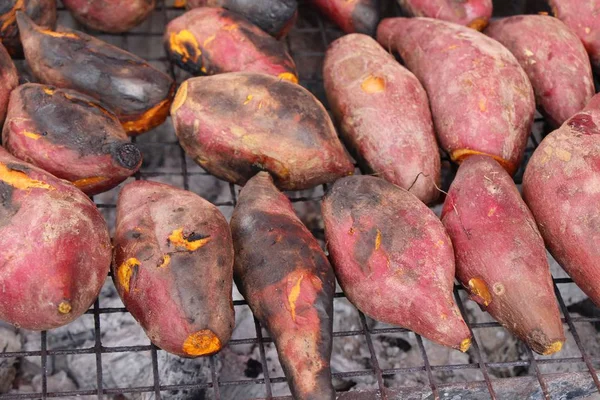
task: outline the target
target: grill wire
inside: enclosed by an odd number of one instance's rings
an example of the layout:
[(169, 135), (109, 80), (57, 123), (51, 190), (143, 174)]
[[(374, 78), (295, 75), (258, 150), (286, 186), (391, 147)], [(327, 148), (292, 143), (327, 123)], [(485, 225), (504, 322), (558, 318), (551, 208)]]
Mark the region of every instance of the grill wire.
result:
[[(204, 389), (209, 397), (226, 400), (221, 393), (221, 388), (233, 385), (265, 385), (266, 399), (274, 399), (272, 385), (287, 382), (283, 377), (270, 378), (265, 346), (272, 343), (272, 339), (263, 336), (261, 324), (255, 319), (256, 338), (230, 339), (229, 346), (248, 344), (258, 345), (264, 378), (237, 380), (220, 380), (218, 365), (219, 354), (209, 357), (211, 382), (169, 385), (161, 384), (158, 365), (158, 351), (163, 351), (152, 345), (144, 345), (111, 347), (103, 346), (100, 316), (104, 314), (126, 313), (126, 308), (102, 308), (98, 299), (86, 314), (93, 315), (95, 344), (91, 347), (81, 348), (48, 349), (47, 332), (41, 332), (41, 346), (39, 351), (0, 352), (0, 358), (40, 357), (42, 369), (42, 392), (0, 395), (0, 400), (19, 399), (42, 399), (81, 396), (102, 399), (126, 394), (143, 393), (154, 394), (156, 399), (168, 398), (166, 391)], [(489, 370), (493, 368), (508, 368), (519, 367), (528, 368), (535, 374), (526, 376), (538, 382), (540, 394), (547, 400), (552, 398), (546, 377), (540, 370), (540, 366), (565, 363), (583, 363), (594, 384), (586, 386), (585, 394), (600, 392), (600, 383), (594, 363), (600, 363), (600, 358), (594, 359), (589, 355), (576, 329), (576, 323), (600, 323), (600, 317), (571, 316), (559, 289), (560, 285), (573, 284), (570, 278), (554, 278), (554, 287), (563, 319), (582, 357), (537, 358), (528, 347), (526, 360), (499, 362), (486, 362), (481, 345), (474, 334), (471, 353), (475, 361), (463, 364), (432, 365), (421, 337), (415, 334), (416, 342), (422, 356), (423, 366), (384, 369), (380, 367), (373, 343), (373, 335), (396, 334), (410, 331), (400, 328), (374, 328), (372, 322), (359, 311), (360, 329), (333, 332), (333, 338), (363, 336), (370, 355), (371, 369), (333, 373), (335, 378), (348, 378), (364, 376), (374, 376), (378, 388), (370, 392), (356, 392), (351, 398), (356, 400), (371, 399), (395, 399), (394, 391), (384, 387), (384, 379), (398, 374), (425, 373), (433, 398), (439, 399), (445, 389), (457, 384), (437, 382), (433, 372), (448, 372), (471, 369), (480, 371), (484, 380), (461, 383), (468, 390), (478, 390), (478, 398), (506, 398), (494, 388), (501, 381), (509, 381), (515, 378), (491, 378)], [(308, 20), (294, 28), (286, 40), (292, 56), (299, 67), (300, 83), (312, 91), (325, 103), (322, 78), (320, 72), (325, 50), (330, 42), (341, 35), (338, 30), (314, 11), (302, 6), (300, 20)], [(48, 367), (48, 358), (56, 355), (95, 355), (97, 388), (62, 392), (50, 392), (47, 387)], [(151, 352), (153, 385), (123, 388), (107, 388), (103, 383), (103, 371), (102, 356), (109, 353)], [(116, 35), (102, 34), (102, 39), (115, 43), (126, 50), (136, 53), (136, 47), (131, 45), (132, 40), (148, 39), (153, 43), (161, 43), (164, 25), (184, 11), (160, 0), (157, 9), (146, 24), (148, 31), (135, 31)], [(178, 144), (169, 121), (160, 129), (170, 129), (171, 141), (146, 141), (134, 137), (133, 142), (143, 142), (143, 146), (160, 146), (165, 148), (176, 148), (181, 161), (181, 172), (152, 171), (144, 166), (135, 176), (136, 180), (168, 176), (181, 177), (182, 187), (188, 191), (190, 184), (190, 177), (209, 174), (196, 169), (188, 171), (190, 160)], [(156, 65), (161, 65), (180, 83), (190, 76), (170, 65), (161, 46), (152, 49), (153, 57), (142, 56)], [(501, 327), (497, 322), (476, 323), (469, 321), (461, 295), (464, 290), (461, 286), (455, 284), (454, 293), (458, 306), (472, 333), (480, 330)], [(321, 50), (294, 51), (291, 41), (303, 37), (303, 35), (320, 35)], [(535, 118), (538, 134), (531, 135), (524, 160), (527, 160), (541, 139), (539, 132), (543, 131), (544, 121), (539, 115)], [(317, 77), (305, 77), (301, 65), (303, 59), (317, 59)], [(216, 206), (233, 208), (236, 204), (238, 187), (229, 184), (230, 199), (226, 201), (213, 201)], [(304, 197), (292, 196), (291, 201), (295, 203), (319, 203), (322, 197)], [(116, 203), (96, 203), (105, 216), (116, 208)], [(236, 309), (247, 304), (244, 300), (236, 300), (233, 305)], [(516, 184), (520, 183), (523, 171), (523, 165), (515, 178)], [(323, 229), (312, 230), (314, 235), (323, 238)], [(63, 6), (59, 4), (59, 17), (68, 13)], [(442, 154), (442, 162), (450, 169), (447, 155)], [(560, 378), (566, 380), (571, 373), (563, 373)], [(334, 296), (338, 299), (345, 296), (339, 292)], [(76, 26), (82, 30), (94, 35), (83, 27)], [(391, 13), (399, 13), (395, 8)]]

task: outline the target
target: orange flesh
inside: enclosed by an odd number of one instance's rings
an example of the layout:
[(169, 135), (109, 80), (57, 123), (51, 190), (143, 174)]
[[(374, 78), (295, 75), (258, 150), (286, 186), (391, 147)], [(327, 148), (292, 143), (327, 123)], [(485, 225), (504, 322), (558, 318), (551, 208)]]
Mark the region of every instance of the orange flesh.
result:
[(97, 177), (83, 178), (72, 182), (76, 187), (80, 188), (99, 183), (104, 181), (108, 179), (104, 177), (99, 176), (101, 177)]
[(467, 25), (468, 27), (476, 30), (481, 31), (488, 25), (488, 20), (485, 18), (480, 17), (472, 21)]
[(280, 79), (289, 81), (293, 83), (298, 84), (298, 79), (296, 75), (290, 72), (283, 72), (278, 75), (279, 80)]
[(117, 272), (117, 276), (119, 284), (121, 285), (126, 293), (128, 293), (130, 289), (130, 282), (133, 272), (133, 268), (141, 265), (139, 261), (135, 258), (130, 258), (124, 262), (119, 268)]
[(187, 1), (188, 0), (175, 0), (173, 6), (176, 8), (182, 8), (186, 7)]
[(58, 309), (59, 313), (63, 314), (67, 314), (71, 312), (72, 308), (70, 302), (65, 300), (66, 301), (63, 301), (59, 304)]
[(381, 243), (382, 235), (379, 229), (377, 229), (376, 239), (375, 244), (375, 250), (379, 250)]
[(221, 343), (218, 337), (210, 330), (206, 329), (194, 333), (187, 337), (187, 338), (183, 344), (183, 352), (187, 355), (195, 357), (214, 354), (221, 349)]
[(385, 81), (383, 78), (377, 77), (371, 75), (362, 82), (361, 87), (362, 90), (367, 93), (377, 93), (385, 91)]
[(172, 103), (171, 108), (171, 114), (174, 115), (177, 111), (183, 104), (187, 98), (187, 93), (188, 83), (186, 80), (179, 88)]
[(296, 319), (296, 304), (298, 297), (299, 299), (300, 291), (300, 286), (302, 281), (304, 277), (303, 275), (300, 275), (298, 279), (292, 288), (288, 296), (288, 303), (290, 307), (292, 319), (294, 322)]
[(27, 131), (23, 131), (22, 134), (27, 137), (34, 140), (37, 140), (42, 136), (36, 133)]
[(472, 155), (483, 155), (488, 156), (494, 159), (508, 172), (512, 174), (513, 169), (509, 162), (500, 157), (493, 155), (481, 152), (475, 150), (465, 149), (459, 149), (451, 152), (451, 160), (459, 164), (467, 158)]
[(54, 188), (48, 184), (37, 180), (32, 179), (23, 172), (9, 169), (6, 165), (0, 163), (0, 181), (1, 181), (11, 186), (21, 190), (27, 190), (35, 188), (50, 190), (53, 190)]
[(175, 246), (187, 249), (189, 251), (194, 251), (202, 247), (212, 240), (208, 237), (192, 241), (188, 241), (183, 234), (183, 228), (180, 228), (173, 231), (168, 238), (169, 242)]
[(471, 340), (472, 339), (469, 338), (465, 339), (461, 342), (459, 350), (464, 353), (465, 352), (470, 348), (471, 344)]
[(40, 29), (40, 32), (46, 35), (53, 36), (51, 37), (64, 38), (62, 37), (71, 38), (80, 38), (77, 34), (69, 32), (58, 32), (50, 30), (44, 29)]
[[(176, 33), (175, 32), (171, 33), (169, 40), (169, 46), (171, 51), (180, 55), (182, 62), (186, 63), (191, 60), (196, 63), (202, 52), (199, 47), (199, 45), (194, 35), (188, 30), (183, 30)], [(194, 54), (190, 53), (189, 46), (194, 50)]]
[(562, 341), (555, 341), (549, 346), (548, 346), (542, 354), (543, 355), (550, 355), (558, 352), (562, 349), (563, 343)]
[(19, 10), (23, 9), (24, 4), (24, 0), (17, 0), (14, 5), (12, 9), (5, 14), (6, 18), (2, 24), (0, 28), (0, 30), (4, 30), (9, 26), (15, 23), (16, 17), (16, 12)]
[(170, 263), (171, 258), (170, 255), (166, 254), (162, 257), (162, 261), (160, 265), (159, 264), (159, 268), (163, 268), (169, 265)]
[(170, 95), (169, 97), (147, 111), (135, 121), (127, 121), (122, 123), (122, 126), (129, 135), (141, 133), (153, 128), (163, 122), (167, 117), (171, 103)]
[(488, 306), (491, 302), (492, 298), (488, 288), (486, 284), (482, 279), (476, 278), (471, 278), (468, 283), (471, 294), (481, 300), (484, 306)]

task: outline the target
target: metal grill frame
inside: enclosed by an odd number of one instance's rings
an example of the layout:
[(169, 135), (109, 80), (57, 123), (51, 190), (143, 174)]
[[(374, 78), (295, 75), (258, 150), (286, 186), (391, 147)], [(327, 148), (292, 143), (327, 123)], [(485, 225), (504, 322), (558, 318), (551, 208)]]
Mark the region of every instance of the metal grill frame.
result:
[[(160, 382), (157, 351), (163, 351), (152, 345), (109, 347), (102, 345), (100, 314), (128, 313), (125, 308), (101, 308), (98, 299), (86, 314), (93, 315), (95, 344), (90, 348), (47, 350), (47, 332), (41, 332), (41, 349), (36, 351), (0, 352), (0, 358), (41, 357), (42, 375), (42, 391), (38, 393), (12, 394), (0, 395), (0, 400), (61, 398), (75, 396), (95, 396), (100, 400), (108, 396), (138, 393), (153, 393), (157, 399), (166, 398), (164, 392), (173, 390), (204, 389), (211, 392), (215, 400), (225, 400), (220, 391), (222, 387), (233, 385), (265, 385), (266, 399), (273, 399), (272, 384), (285, 382), (285, 377), (270, 378), (264, 344), (272, 343), (272, 339), (263, 336), (260, 323), (255, 319), (256, 338), (230, 340), (229, 345), (256, 344), (259, 348), (264, 378), (226, 381), (220, 379), (217, 364), (219, 354), (209, 357), (211, 381), (192, 384), (164, 385)], [(572, 280), (568, 278), (553, 279), (555, 291), (563, 316), (562, 320), (572, 335), (582, 356), (546, 359), (539, 359), (527, 348), (528, 359), (508, 362), (485, 362), (480, 345), (473, 334), (472, 348), (477, 361), (472, 363), (453, 365), (431, 365), (422, 337), (414, 335), (423, 360), (423, 366), (388, 369), (381, 369), (373, 345), (372, 335), (410, 332), (401, 328), (373, 328), (364, 315), (359, 312), (361, 328), (356, 330), (334, 332), (332, 337), (363, 336), (368, 346), (372, 369), (334, 373), (334, 377), (347, 378), (370, 375), (376, 378), (378, 389), (370, 392), (354, 392), (350, 398), (358, 400), (367, 399), (392, 399), (393, 391), (385, 388), (384, 378), (398, 374), (425, 372), (433, 399), (439, 399), (444, 390), (457, 385), (437, 383), (433, 372), (475, 369), (482, 373), (485, 381), (469, 382), (458, 385), (466, 388), (484, 387), (491, 400), (502, 397), (495, 388), (502, 381), (511, 381), (519, 378), (492, 379), (488, 370), (494, 368), (529, 367), (535, 375), (526, 376), (537, 382), (544, 398), (549, 400), (551, 395), (547, 382), (547, 375), (541, 374), (540, 365), (563, 363), (584, 363), (594, 385), (588, 392), (600, 392), (600, 382), (594, 363), (600, 363), (600, 358), (592, 359), (588, 354), (574, 324), (584, 322), (600, 322), (600, 317), (587, 317), (571, 316), (560, 293), (559, 285), (571, 284)], [(127, 388), (104, 388), (102, 375), (102, 356), (106, 354), (130, 352), (145, 352), (151, 351), (153, 385)], [(96, 389), (80, 390), (64, 392), (49, 392), (47, 387), (48, 367), (48, 357), (58, 355), (93, 355), (96, 359)], [(184, 150), (179, 147), (182, 168), (179, 173), (142, 170), (135, 175), (136, 180), (162, 176), (175, 175), (183, 177), (183, 188), (189, 190), (189, 177), (195, 175), (209, 175), (204, 172), (189, 172)], [(314, 11), (314, 15), (318, 26), (308, 27), (295, 27), (287, 39), (290, 50), (290, 36), (306, 34), (320, 34), (324, 50), (330, 42), (326, 32), (337, 30)], [(455, 284), (454, 293), (458, 306), (472, 333), (476, 330), (500, 327), (497, 322), (473, 323), (469, 321), (459, 292), (465, 289)], [(162, 32), (130, 32), (117, 35), (101, 34), (107, 36), (122, 37), (125, 49), (129, 50), (127, 42), (128, 37), (144, 36), (162, 36)], [(160, 0), (155, 13), (162, 13), (166, 22), (168, 12), (183, 13), (181, 9), (169, 6)], [(230, 183), (230, 200), (225, 202), (215, 202), (215, 206), (226, 206), (235, 207), (237, 199), (236, 187)], [(324, 57), (324, 51), (290, 52), (295, 60), (304, 57)], [(178, 73), (165, 56), (148, 59), (150, 61), (167, 63), (172, 77), (177, 78)], [(321, 197), (293, 197), (291, 202), (319, 202)], [(530, 156), (540, 139), (532, 135), (525, 159)], [(304, 85), (322, 85), (322, 79), (304, 79), (299, 82)], [(116, 204), (97, 204), (100, 209), (115, 209)], [(176, 140), (170, 142), (156, 142), (152, 144), (179, 146)], [(247, 305), (244, 300), (233, 301), (236, 308)], [(543, 118), (536, 118), (535, 124), (543, 124)], [(59, 13), (67, 13), (63, 6), (59, 6)], [(343, 293), (337, 292), (336, 298), (344, 297)], [(579, 373), (562, 373), (565, 379), (571, 374)], [(448, 156), (442, 155), (443, 160), (448, 161)], [(322, 236), (323, 230), (314, 233)]]

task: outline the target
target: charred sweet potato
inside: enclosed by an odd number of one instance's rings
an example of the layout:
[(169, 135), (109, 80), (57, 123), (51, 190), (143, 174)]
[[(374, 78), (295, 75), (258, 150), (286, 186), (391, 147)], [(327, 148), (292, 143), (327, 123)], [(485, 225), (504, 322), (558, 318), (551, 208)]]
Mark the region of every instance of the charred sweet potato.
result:
[(141, 165), (142, 159), (141, 153), (128, 137), (115, 115), (101, 106), (96, 100), (72, 90), (30, 83), (20, 86), (12, 92), (6, 121), (2, 134), (4, 147), (15, 156), (39, 167), (60, 178), (68, 180), (88, 195), (93, 195), (111, 189), (136, 172)]
[(286, 36), (289, 31), (293, 26), (297, 18), (297, 14), (298, 5), (296, 0), (187, 0), (187, 8), (190, 9), (200, 7), (222, 7), (238, 14), (242, 16), (258, 27), (272, 36), (279, 38)]
[(229, 341), (235, 321), (232, 299), (233, 267), (233, 248), (230, 230), (225, 218), (215, 206), (193, 193), (160, 183), (145, 181), (136, 181), (125, 186), (119, 196), (117, 207), (117, 222), (114, 245), (113, 280), (126, 307), (141, 325), (153, 343), (168, 352), (185, 357), (197, 357), (216, 353)]
[(17, 70), (4, 46), (0, 42), (0, 128), (4, 121), (8, 107), (9, 99), (12, 90), (18, 86), (19, 80)]
[(523, 195), (537, 222), (538, 226), (547, 246), (554, 257), (582, 290), (586, 293), (595, 304), (600, 306), (600, 218), (597, 205), (600, 200), (600, 95), (595, 95), (586, 108), (572, 117), (559, 128), (550, 134), (543, 140), (530, 159), (523, 178)]
[(259, 171), (264, 170), (272, 174), (278, 187), (284, 190), (301, 190), (332, 181), (342, 176), (352, 174), (354, 167), (338, 138), (330, 118), (322, 104), (309, 92), (301, 86), (267, 75), (250, 73), (229, 73), (219, 75), (189, 79), (180, 86), (172, 106), (171, 113), (176, 133), (183, 148), (198, 164), (210, 173), (222, 179), (242, 185)]
[(398, 51), (404, 60), (407, 67), (419, 78), (429, 96), (434, 123), (441, 145), (449, 154), (452, 160), (459, 163), (472, 154), (485, 154), (493, 157), (511, 174), (515, 173), (523, 156), (535, 112), (535, 98), (529, 79), (513, 55), (498, 42), (475, 30), (453, 23), (427, 18), (393, 18), (385, 20), (379, 25), (377, 39), (387, 49)]
[(326, 54), (323, 74), (326, 91), (330, 106), (339, 123), (344, 140), (362, 162), (364, 168), (411, 192), (426, 203), (434, 202), (440, 194), (435, 185), (440, 185), (440, 158), (426, 92), (413, 74), (403, 67), (372, 38), (361, 34), (351, 34), (342, 37), (331, 44)]
[(71, 322), (83, 314), (90, 307), (97, 297), (109, 271), (111, 256), (111, 243), (105, 221), (92, 201), (74, 186), (34, 166), (17, 159), (0, 147), (0, 249), (0, 287), (2, 291), (0, 298), (0, 319), (25, 329), (38, 330), (52, 329)]
[(317, 241), (297, 217), (288, 198), (276, 189), (268, 173), (260, 171), (242, 190), (231, 221), (235, 252), (234, 276), (237, 287), (248, 303), (254, 314), (270, 333), (274, 341), (294, 399), (303, 400), (335, 400), (335, 393), (331, 381), (330, 360), (332, 345), (333, 297), (335, 290), (335, 278), (332, 268)]
[(341, 28), (345, 33), (361, 33), (373, 36), (375, 35), (380, 18), (380, 0), (356, 0), (352, 1), (344, 0), (309, 0), (310, 3)]
[(437, 343), (464, 351), (470, 347), (471, 335), (453, 299), (453, 288), (455, 268), (452, 242), (434, 213), (409, 192), (379, 178), (368, 176), (353, 176), (338, 180), (324, 197), (322, 208), (325, 231), (330, 257), (338, 280), (348, 299), (359, 309), (373, 319), (407, 328)]
[(169, 76), (153, 67), (146, 61), (121, 49), (79, 31), (67, 30), (56, 32), (43, 29), (35, 25), (25, 14), (18, 12), (17, 18), (26, 59), (36, 78), (43, 83), (63, 88), (73, 89), (97, 99), (117, 115), (127, 133), (131, 135), (142, 133), (163, 123), (168, 114), (175, 88), (175, 84)]
[(480, 31), (484, 29), (492, 15), (493, 9), (492, 0), (397, 0), (403, 12), (410, 16), (435, 18), (467, 26)]
[(67, 8), (78, 22), (90, 28), (101, 31), (113, 33), (120, 33), (125, 32), (135, 27), (147, 19), (154, 9), (156, 5), (156, 0), (62, 0), (62, 2)]
[(167, 26), (164, 36), (164, 45), (169, 56), (178, 66), (196, 75), (201, 73), (209, 75), (239, 71), (264, 73), (297, 83), (298, 81), (294, 61), (287, 52), (283, 43), (278, 41), (252, 24), (244, 18), (234, 13), (221, 8), (202, 7), (194, 9), (171, 21)]
[(495, 160), (486, 156), (473, 156), (463, 162), (446, 198), (442, 214), (442, 221), (454, 245), (457, 266), (456, 277), (470, 293), (470, 297), (506, 328), (540, 354), (547, 355), (560, 351), (565, 340), (562, 323), (555, 296), (544, 243), (535, 223), (533, 216), (522, 199), (511, 177)]
[(40, 26), (46, 29), (54, 29), (56, 25), (57, 15), (57, 7), (56, 0), (2, 0), (0, 3), (0, 40), (12, 57), (22, 56), (22, 49), (18, 26), (16, 20), (16, 13), (20, 10), (24, 12)]
[(512, 52), (528, 75), (534, 90), (538, 106), (550, 123), (556, 127), (585, 107), (595, 92), (591, 68), (588, 56), (578, 37), (558, 19), (543, 15), (521, 15), (493, 21), (485, 31), (485, 33), (505, 46)]

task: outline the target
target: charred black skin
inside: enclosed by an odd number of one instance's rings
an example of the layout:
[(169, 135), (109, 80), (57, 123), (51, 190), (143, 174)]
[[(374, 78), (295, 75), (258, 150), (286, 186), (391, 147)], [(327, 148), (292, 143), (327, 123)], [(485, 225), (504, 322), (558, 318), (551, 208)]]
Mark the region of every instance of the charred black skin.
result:
[(279, 37), (281, 32), (293, 21), (297, 13), (298, 6), (296, 0), (223, 0), (223, 7), (239, 14), (243, 16), (266, 32), (272, 36)]
[[(57, 10), (56, 0), (24, 0), (25, 10), (28, 16), (38, 23), (47, 22), (52, 29), (56, 26)], [(24, 55), (19, 36), (19, 32), (16, 20), (14, 20), (3, 29), (0, 30), (0, 39), (12, 57), (20, 58)], [(17, 0), (2, 0), (0, 3), (0, 26), (2, 26), (4, 21), (15, 7)]]

